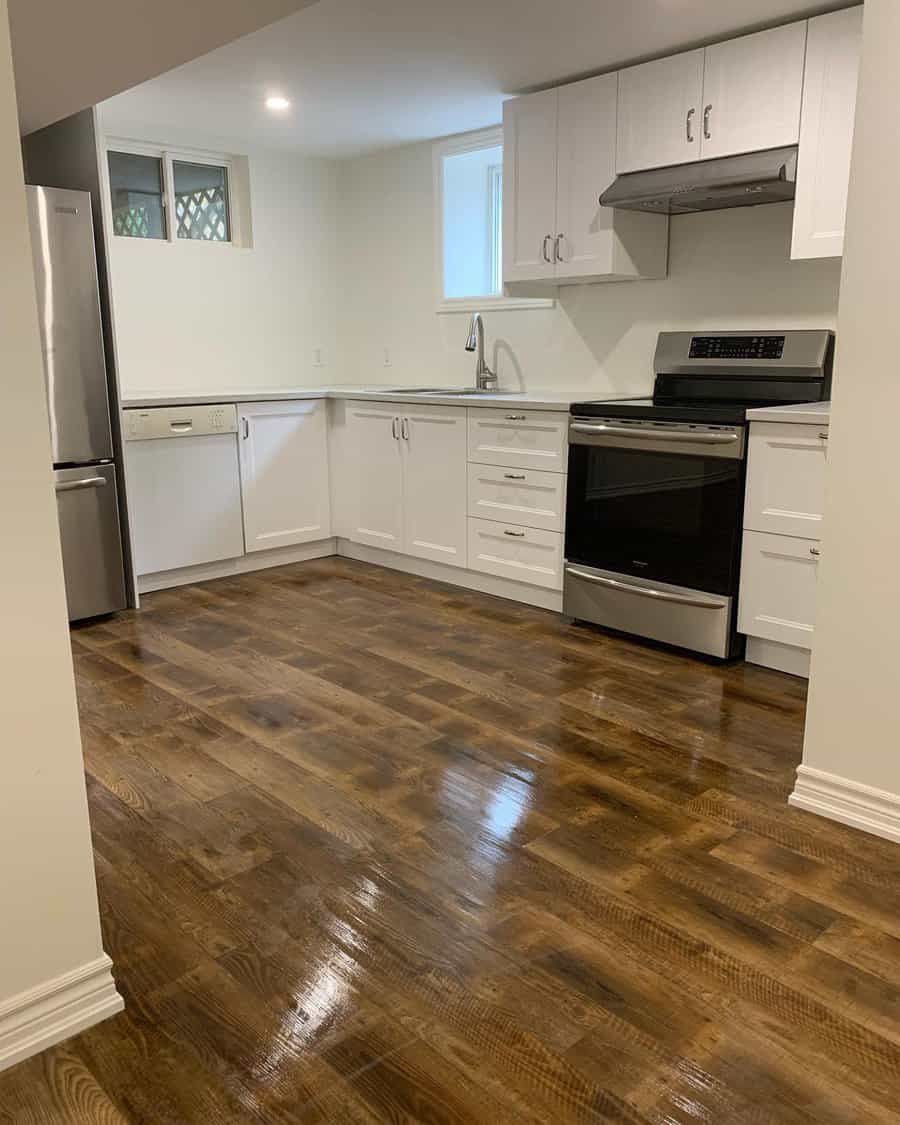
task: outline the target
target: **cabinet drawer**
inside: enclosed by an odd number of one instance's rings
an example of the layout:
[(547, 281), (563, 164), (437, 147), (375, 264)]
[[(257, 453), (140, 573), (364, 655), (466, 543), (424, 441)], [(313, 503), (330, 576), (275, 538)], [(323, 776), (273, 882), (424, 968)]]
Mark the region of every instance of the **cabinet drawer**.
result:
[(524, 410), (513, 407), (508, 409), (472, 408), (468, 409), (468, 461), (483, 464), (534, 469), (559, 473), (566, 473), (569, 413)]
[(749, 531), (744, 533), (738, 626), (741, 633), (811, 650), (816, 614), (816, 593), (818, 569), (818, 546), (810, 540)]
[(468, 553), (469, 569), (555, 590), (562, 590), (563, 537), (560, 533), (474, 518), (468, 518)]
[(470, 517), (503, 521), (522, 526), (561, 532), (564, 524), (565, 492), (566, 476), (562, 474), (496, 466), (479, 465), (470, 463), (468, 467), (468, 513)]
[(770, 423), (752, 423), (750, 429), (748, 472), (744, 524), (746, 530), (787, 535), (816, 540), (821, 538), (824, 510), (827, 427), (804, 424)]

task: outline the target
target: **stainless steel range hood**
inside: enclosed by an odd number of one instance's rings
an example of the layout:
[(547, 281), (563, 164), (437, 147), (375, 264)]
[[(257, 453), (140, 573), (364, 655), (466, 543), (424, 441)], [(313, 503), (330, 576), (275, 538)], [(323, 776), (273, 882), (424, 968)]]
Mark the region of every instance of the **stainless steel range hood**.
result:
[(742, 155), (620, 175), (600, 197), (601, 205), (614, 208), (673, 215), (754, 205), (792, 200), (795, 196), (797, 161), (797, 145)]

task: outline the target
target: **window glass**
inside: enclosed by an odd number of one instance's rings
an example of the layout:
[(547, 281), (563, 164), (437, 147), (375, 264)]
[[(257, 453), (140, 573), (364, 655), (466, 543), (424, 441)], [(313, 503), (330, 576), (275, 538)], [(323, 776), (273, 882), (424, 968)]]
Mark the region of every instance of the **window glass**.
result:
[(225, 242), (231, 240), (228, 194), (227, 170), (223, 167), (174, 160), (172, 165), (174, 186), (176, 233), (178, 238)]
[(464, 152), (447, 154), (442, 159), (443, 233), (443, 294), (446, 299), (502, 295), (501, 263), (502, 259), (501, 233), (502, 229), (502, 144)]
[(167, 235), (163, 198), (162, 160), (158, 157), (109, 151), (108, 159), (114, 234), (119, 236), (158, 239), (165, 239)]

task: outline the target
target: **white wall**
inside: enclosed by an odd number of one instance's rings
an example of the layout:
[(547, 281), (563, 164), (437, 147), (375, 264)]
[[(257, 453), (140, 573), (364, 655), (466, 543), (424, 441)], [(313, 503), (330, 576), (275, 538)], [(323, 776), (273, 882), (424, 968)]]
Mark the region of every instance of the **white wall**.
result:
[(0, 0), (0, 366), (7, 419), (0, 477), (0, 506), (5, 528), (0, 556), (0, 618), (3, 644), (0, 653), (0, 931), (0, 1068), (16, 1048), (10, 1027), (17, 1019), (26, 993), (101, 958), (102, 952), (66, 614), (59, 536), (51, 474), (51, 456), (7, 27), (6, 0)]
[[(847, 226), (836, 361), (838, 374), (829, 444), (826, 519), (819, 583), (819, 605), (803, 766), (794, 802), (900, 839), (900, 739), (898, 647), (900, 623), (898, 486), (900, 482), (896, 433), (900, 410), (896, 328), (900, 297), (900, 227), (887, 185), (900, 177), (900, 148), (884, 141), (896, 133), (896, 107), (900, 101), (900, 7), (895, 0), (867, 0)], [(883, 795), (855, 789), (863, 785)]]
[[(114, 293), (119, 370), (123, 394), (186, 389), (198, 391), (299, 386), (340, 381), (337, 366), (337, 230), (335, 166), (329, 162), (261, 150), (248, 152), (246, 145), (187, 134), (153, 137), (136, 130), (127, 134), (131, 139), (167, 142), (249, 156), (253, 248), (198, 242), (111, 238), (111, 273)], [(324, 367), (315, 367), (315, 349), (320, 349)]]
[[(486, 312), (486, 343), (505, 386), (532, 389), (585, 390), (596, 394), (649, 389), (656, 336), (660, 329), (835, 326), (840, 268), (838, 261), (789, 262), (791, 204), (678, 218), (672, 222), (669, 278), (659, 281), (606, 284), (565, 288), (555, 309)], [(339, 165), (340, 221), (344, 270), (340, 316), (346, 381), (461, 385), (472, 381), (473, 359), (463, 351), (466, 314), (436, 314), (431, 144), (418, 144)], [(389, 350), (392, 367), (384, 367), (384, 348)]]

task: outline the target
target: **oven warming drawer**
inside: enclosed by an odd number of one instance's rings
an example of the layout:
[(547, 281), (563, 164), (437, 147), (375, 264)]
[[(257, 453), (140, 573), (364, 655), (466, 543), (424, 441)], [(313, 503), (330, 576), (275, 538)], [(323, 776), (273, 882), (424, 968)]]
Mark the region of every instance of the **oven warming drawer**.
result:
[(737, 655), (735, 648), (740, 642), (735, 636), (733, 626), (734, 599), (614, 573), (574, 563), (566, 563), (564, 574), (563, 613), (568, 617), (721, 658), (730, 658)]

